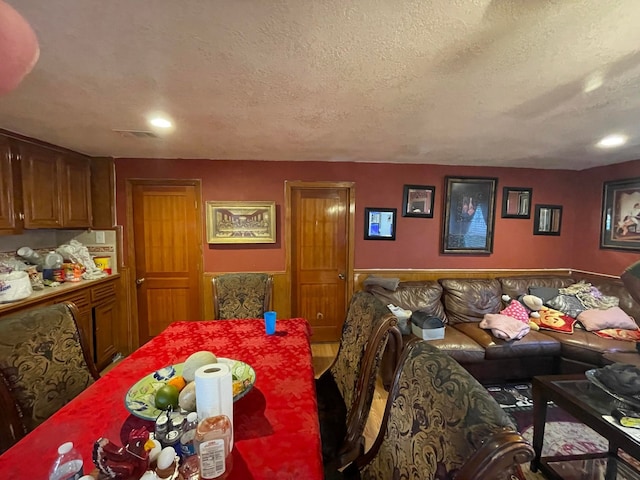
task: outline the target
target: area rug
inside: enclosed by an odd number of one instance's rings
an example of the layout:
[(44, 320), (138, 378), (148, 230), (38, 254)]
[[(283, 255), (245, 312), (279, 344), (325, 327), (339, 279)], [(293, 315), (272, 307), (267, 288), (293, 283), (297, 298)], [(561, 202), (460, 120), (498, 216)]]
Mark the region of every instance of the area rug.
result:
[[(550, 402), (547, 408), (547, 421), (545, 425), (545, 431), (542, 456), (561, 455), (573, 455), (577, 454), (607, 452), (608, 444), (605, 439), (590, 428), (575, 419), (563, 410)], [(494, 385), (485, 387), (496, 400), (505, 412), (509, 414), (525, 439), (529, 442), (533, 442), (533, 404), (530, 384)], [(512, 480), (546, 480), (541, 473), (534, 473), (529, 470), (529, 463), (521, 466), (518, 478)]]

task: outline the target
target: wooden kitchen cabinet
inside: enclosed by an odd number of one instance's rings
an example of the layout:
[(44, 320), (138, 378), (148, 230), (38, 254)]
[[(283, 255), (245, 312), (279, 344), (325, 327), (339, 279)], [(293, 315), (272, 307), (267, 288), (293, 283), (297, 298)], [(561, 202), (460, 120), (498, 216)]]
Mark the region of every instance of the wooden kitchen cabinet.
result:
[(28, 229), (45, 228), (91, 228), (91, 187), (89, 159), (78, 154), (65, 153), (38, 145), (16, 141), (20, 157), (24, 210), (24, 227)]
[(61, 194), (61, 204), (62, 226), (65, 228), (82, 228), (92, 226), (91, 191), (91, 175), (89, 159), (79, 155), (73, 155), (69, 154), (64, 156), (60, 162), (59, 169), (59, 187)]
[(118, 285), (121, 278), (117, 275), (96, 281), (71, 283), (66, 281), (61, 287), (47, 288), (42, 291), (34, 292), (30, 298), (9, 304), (0, 304), (0, 323), (4, 315), (11, 315), (20, 311), (40, 306), (72, 301), (77, 307), (79, 314), (77, 320), (98, 370), (102, 370), (112, 362), (114, 355), (120, 353), (124, 354), (128, 353), (127, 348), (119, 339), (123, 337), (122, 332), (127, 330), (127, 321), (118, 308)]
[(58, 176), (58, 162), (62, 153), (39, 146), (20, 142), (18, 146), (21, 164), (24, 210), (24, 225), (26, 229), (41, 228), (62, 228), (62, 221), (59, 183)]
[(114, 355), (117, 353), (117, 334), (116, 329), (118, 325), (118, 314), (116, 298), (116, 287), (115, 282), (101, 284), (91, 288), (93, 334), (94, 360), (98, 369), (101, 370), (111, 363)]
[(117, 324), (117, 305), (114, 299), (100, 304), (93, 307), (94, 359), (98, 370), (102, 370), (112, 362), (114, 356), (117, 352), (116, 345), (116, 334), (115, 327)]
[(0, 234), (18, 234), (22, 232), (23, 226), (22, 200), (19, 170), (19, 166), (13, 152), (8, 138), (0, 136)]

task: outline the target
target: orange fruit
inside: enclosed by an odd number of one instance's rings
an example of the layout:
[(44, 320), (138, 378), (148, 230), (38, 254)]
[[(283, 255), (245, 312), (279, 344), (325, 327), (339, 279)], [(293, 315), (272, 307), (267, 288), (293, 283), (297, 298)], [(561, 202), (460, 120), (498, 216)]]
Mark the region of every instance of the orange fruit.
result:
[(167, 384), (175, 386), (178, 390), (179, 391), (180, 391), (186, 386), (186, 382), (183, 376), (176, 376), (168, 381)]

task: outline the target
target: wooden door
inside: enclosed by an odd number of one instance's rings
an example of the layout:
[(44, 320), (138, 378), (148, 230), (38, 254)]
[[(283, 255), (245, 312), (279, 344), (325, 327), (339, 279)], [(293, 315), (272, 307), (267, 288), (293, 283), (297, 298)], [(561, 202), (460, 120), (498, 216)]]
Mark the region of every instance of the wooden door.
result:
[(201, 308), (202, 246), (201, 207), (199, 181), (168, 181), (159, 182), (139, 180), (131, 180), (132, 215), (138, 310), (138, 333), (140, 345), (159, 333), (171, 323), (180, 320), (200, 320), (202, 316)]
[(89, 159), (79, 155), (68, 154), (62, 159), (60, 169), (60, 183), (61, 203), (62, 225), (66, 228), (82, 228), (91, 226), (91, 189), (90, 168)]
[(344, 184), (287, 182), (287, 197), (290, 203), (290, 240), (292, 317), (304, 317), (310, 322), (313, 332), (312, 341), (317, 342), (339, 340), (352, 288), (353, 252), (353, 208), (354, 190), (352, 184)]
[(24, 205), (24, 227), (28, 229), (37, 228), (61, 228), (61, 223), (59, 179), (58, 170), (60, 153), (40, 146), (20, 143), (19, 149), (21, 160), (22, 180)]

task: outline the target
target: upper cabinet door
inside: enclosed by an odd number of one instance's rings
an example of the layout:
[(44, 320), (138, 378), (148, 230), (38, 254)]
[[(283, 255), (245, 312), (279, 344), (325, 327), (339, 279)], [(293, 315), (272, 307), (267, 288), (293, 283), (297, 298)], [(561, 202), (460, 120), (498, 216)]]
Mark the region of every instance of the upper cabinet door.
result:
[(29, 229), (38, 228), (62, 228), (61, 202), (58, 178), (58, 161), (62, 153), (35, 145), (21, 143), (19, 147), (21, 163), (24, 209), (25, 211), (24, 226)]
[(16, 184), (19, 180), (18, 176), (16, 159), (13, 157), (8, 137), (0, 136), (0, 234), (19, 234), (22, 230), (21, 208), (22, 202), (18, 197), (22, 189)]
[(92, 226), (91, 203), (91, 193), (90, 164), (88, 158), (78, 155), (66, 154), (61, 161), (60, 173), (59, 177), (60, 183), (62, 222), (62, 226), (66, 228), (81, 228)]

